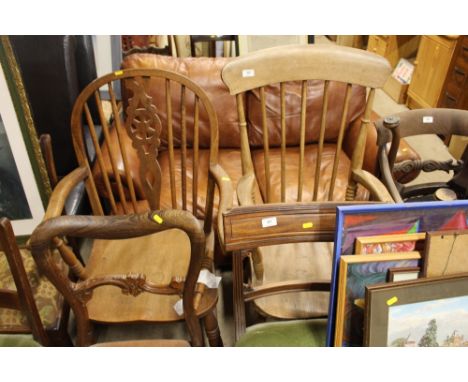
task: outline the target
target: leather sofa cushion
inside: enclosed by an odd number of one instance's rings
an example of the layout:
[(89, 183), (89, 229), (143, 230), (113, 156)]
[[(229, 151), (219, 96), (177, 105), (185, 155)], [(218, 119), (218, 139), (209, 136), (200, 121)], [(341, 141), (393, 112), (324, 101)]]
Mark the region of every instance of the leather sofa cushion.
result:
[[(198, 180), (197, 211), (200, 217), (204, 217), (205, 211), (207, 186), (208, 182), (209, 154), (209, 149), (201, 149), (199, 153)], [(235, 149), (221, 149), (218, 154), (218, 159), (219, 163), (227, 173), (235, 186), (242, 175), (240, 151)], [(160, 206), (161, 209), (172, 208), (169, 169), (169, 155), (168, 151), (164, 151), (159, 154), (158, 159), (162, 173), (161, 193)], [(187, 150), (187, 209), (192, 212), (193, 153), (193, 150)], [(175, 176), (177, 208), (182, 209), (181, 173), (180, 157), (175, 151)], [(137, 189), (141, 189), (141, 182), (136, 161), (136, 166), (132, 166), (132, 178)], [(149, 205), (146, 200), (138, 200), (137, 203), (138, 212), (143, 212), (149, 210)], [(101, 195), (108, 195), (105, 191), (103, 183), (97, 181), (98, 191)], [(219, 202), (217, 189), (215, 189), (214, 213), (216, 213)], [(233, 201), (234, 205), (238, 205), (236, 195), (234, 194)], [(123, 212), (122, 207), (118, 204), (118, 214)], [(118, 191), (116, 185), (114, 191)], [(99, 177), (97, 180), (103, 179)], [(129, 190), (126, 186), (125, 190)], [(129, 195), (128, 191), (125, 193)]]
[[(236, 98), (230, 94), (221, 77), (222, 68), (231, 58), (225, 58), (191, 57), (179, 58), (149, 54), (138, 53), (127, 56), (122, 63), (122, 69), (136, 68), (145, 69), (161, 69), (176, 72), (189, 78), (202, 88), (212, 103), (218, 119), (219, 129), (219, 148), (240, 148), (240, 139), (237, 112)], [(159, 110), (158, 114), (163, 125), (162, 144), (167, 146), (166, 123), (166, 104), (165, 85), (163, 80), (152, 79), (147, 93), (153, 98)], [(172, 83), (172, 104), (174, 137), (176, 145), (180, 140), (180, 87)], [(210, 144), (210, 134), (206, 111), (201, 107), (199, 124), (200, 132), (200, 147), (209, 148)], [(187, 140), (190, 145), (193, 141), (192, 131), (194, 110), (194, 100), (193, 93), (187, 91), (186, 107), (187, 127)], [(123, 90), (124, 103), (129, 95)]]
[[(297, 202), (299, 159), (299, 147), (286, 147), (286, 202)], [(321, 164), (320, 184), (318, 190), (318, 201), (324, 201), (328, 200), (328, 195), (334, 161), (336, 146), (332, 144), (325, 144), (323, 148)], [(314, 178), (318, 147), (317, 145), (305, 145), (304, 166), (305, 171), (302, 197), (302, 201), (312, 201), (313, 196)], [(269, 150), (270, 166), (271, 198), (271, 202), (281, 202), (281, 148), (274, 148)], [(341, 201), (345, 200), (348, 177), (350, 166), (350, 160), (342, 150), (339, 154), (339, 162), (333, 197), (333, 201)], [(253, 152), (253, 161), (258, 184), (264, 200), (266, 200), (266, 184), (264, 164), (264, 151), (259, 149)], [(357, 197), (363, 198), (362, 194)]]
[[(288, 146), (300, 145), (301, 95), (302, 82), (285, 83), (286, 117), (286, 141)], [(324, 81), (308, 81), (307, 98), (306, 131), (305, 143), (318, 143), (321, 121), (321, 111), (323, 103)], [(346, 83), (330, 82), (325, 135), (325, 142), (336, 142), (339, 132), (346, 88)], [(279, 147), (281, 143), (281, 111), (280, 88), (279, 84), (265, 86), (265, 96), (267, 123), (269, 134), (269, 141), (270, 147)], [(249, 130), (249, 140), (252, 147), (263, 147), (262, 109), (258, 90), (248, 93), (247, 100), (247, 115)], [(364, 88), (359, 86), (353, 86), (347, 117), (346, 128), (364, 112), (366, 92)]]

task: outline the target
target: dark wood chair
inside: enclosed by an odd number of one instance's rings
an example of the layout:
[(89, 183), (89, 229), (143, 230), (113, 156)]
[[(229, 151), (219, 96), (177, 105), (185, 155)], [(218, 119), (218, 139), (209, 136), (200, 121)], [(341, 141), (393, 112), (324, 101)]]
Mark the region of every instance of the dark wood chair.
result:
[[(240, 128), (243, 175), (236, 187), (240, 206), (274, 203), (366, 200), (368, 191), (376, 201), (393, 201), (382, 182), (363, 168), (367, 134), (375, 91), (383, 86), (391, 71), (389, 63), (383, 58), (371, 53), (352, 48), (323, 45), (292, 45), (266, 49), (233, 59), (223, 68), (222, 77), (231, 94), (236, 96)], [(279, 281), (287, 277), (291, 279), (329, 278), (331, 273), (332, 243), (315, 242), (263, 246), (251, 253), (253, 285)], [(314, 294), (301, 292), (270, 296), (255, 300), (254, 304), (260, 313), (266, 316), (286, 319), (322, 316), (328, 312), (328, 295), (322, 292), (319, 298), (310, 298)], [(348, 135), (351, 130), (356, 131), (352, 140)], [(316, 252), (316, 257), (307, 255)]]
[[(232, 205), (233, 192), (230, 180), (217, 162), (218, 148), (218, 129), (216, 116), (210, 101), (202, 90), (186, 77), (169, 71), (130, 69), (115, 72), (97, 79), (86, 87), (77, 99), (72, 115), (72, 135), (75, 150), (80, 167), (63, 179), (54, 190), (44, 220), (60, 216), (68, 194), (83, 179), (94, 216), (123, 215), (161, 209), (176, 209), (188, 211), (197, 219), (205, 234), (205, 251), (202, 261), (202, 268), (212, 272), (216, 225), (222, 236), (216, 217)], [(156, 235), (150, 235), (128, 241), (113, 242), (94, 240), (87, 265), (82, 265), (73, 252), (68, 250), (65, 260), (78, 280), (83, 282), (95, 276), (94, 272), (106, 263), (110, 254), (119, 258), (118, 263), (109, 263), (106, 271), (116, 274), (132, 272), (134, 261), (142, 266), (151, 257), (152, 266), (147, 271), (157, 268), (156, 281), (170, 283), (173, 277), (185, 274), (184, 264), (188, 264), (190, 252), (177, 231), (166, 231)], [(93, 320), (104, 323), (121, 322), (169, 322), (183, 320), (172, 308), (178, 297), (153, 295), (134, 299), (114, 291), (114, 304), (107, 304), (104, 312), (98, 300), (91, 300), (88, 309)], [(205, 288), (205, 284), (199, 284), (200, 298), (204, 301), (201, 316), (211, 346), (222, 344), (215, 312), (217, 299), (216, 290)], [(163, 97), (152, 94), (147, 90), (156, 85), (166, 90)], [(90, 110), (92, 104), (98, 109), (99, 121), (93, 120)], [(110, 97), (107, 110), (101, 100), (104, 90)], [(219, 202), (217, 211), (213, 209), (216, 185)], [(87, 130), (92, 138), (91, 144), (83, 139)], [(123, 96), (123, 101), (116, 94), (119, 85)], [(205, 116), (203, 124), (199, 121), (203, 112)], [(122, 312), (122, 304), (128, 307), (128, 311)], [(102, 131), (102, 140), (98, 139), (98, 131)], [(91, 340), (82, 338), (81, 343), (87, 343)], [(153, 248), (161, 249), (154, 254)], [(94, 152), (96, 161), (91, 160)]]
[[(408, 160), (395, 164), (397, 156), (397, 149), (401, 139), (412, 136), (428, 134), (434, 134), (441, 138), (444, 143), (448, 145), (452, 136), (468, 136), (468, 111), (452, 109), (419, 109), (402, 112), (394, 116), (389, 116), (376, 122), (379, 149), (378, 154), (381, 180), (386, 186), (396, 202), (411, 201), (468, 199), (468, 150), (465, 150), (460, 161), (450, 159), (443, 161), (437, 160), (437, 158), (424, 160)], [(407, 186), (395, 180), (415, 171), (432, 172), (438, 170), (448, 172), (453, 171), (453, 176), (449, 181), (441, 182), (424, 183)]]
[[(210, 289), (203, 293), (197, 285), (205, 249), (205, 234), (198, 220), (189, 211), (173, 210), (164, 210), (138, 214), (114, 216), (63, 216), (46, 220), (38, 226), (31, 236), (30, 243), (34, 258), (41, 270), (65, 298), (74, 313), (77, 326), (77, 345), (82, 346), (92, 345), (92, 323), (164, 322), (185, 319), (190, 338), (190, 345), (202, 346), (204, 342), (199, 318), (210, 313), (216, 300), (216, 289)], [(95, 239), (95, 245), (101, 249), (100, 256), (91, 257), (86, 267), (80, 267), (81, 279), (75, 282), (53, 260), (51, 249), (57, 236), (68, 236)], [(188, 345), (187, 341), (176, 340), (163, 342), (147, 341), (145, 345), (177, 346)], [(182, 297), (183, 314), (178, 316), (173, 305)], [(172, 243), (166, 242), (168, 234)], [(151, 241), (150, 248), (144, 245)], [(128, 346), (134, 342), (124, 342)], [(142, 238), (151, 239), (145, 242)], [(114, 346), (123, 346), (118, 343)]]
[[(19, 334), (32, 333), (34, 339), (44, 346), (67, 346), (72, 344), (67, 332), (69, 309), (62, 296), (47, 278), (39, 272), (29, 250), (26, 246), (18, 247), (10, 221), (6, 218), (0, 218), (0, 225), (0, 280), (0, 333), (9, 334)], [(56, 251), (52, 251), (51, 260), (55, 262), (58, 257)], [(66, 271), (66, 267), (63, 267), (63, 263), (59, 262), (56, 266)]]
[[(333, 241), (335, 232), (336, 208), (340, 203), (332, 202), (321, 203), (269, 204), (234, 208), (224, 214), (225, 249), (233, 254), (233, 293), (236, 346), (325, 346), (327, 320), (325, 314), (320, 317), (299, 319), (293, 317), (288, 320), (272, 320), (251, 326), (246, 330), (247, 322), (246, 317), (247, 303), (253, 303), (257, 300), (273, 296), (285, 296), (299, 292), (308, 294), (309, 299), (313, 300), (318, 297), (317, 293), (327, 293), (330, 289), (330, 277), (321, 278), (313, 271), (303, 270), (307, 276), (294, 279), (288, 278), (288, 271), (281, 269), (286, 267), (285, 263), (277, 264), (279, 274), (283, 273), (283, 277), (273, 280), (266, 280), (261, 285), (253, 283), (249, 276), (250, 270), (251, 253), (261, 246), (323, 241)], [(271, 221), (272, 217), (276, 220), (276, 225), (265, 225), (265, 221)], [(309, 252), (308, 257), (318, 256), (315, 252)], [(294, 254), (289, 252), (291, 261), (295, 260)], [(264, 261), (269, 254), (265, 253)]]

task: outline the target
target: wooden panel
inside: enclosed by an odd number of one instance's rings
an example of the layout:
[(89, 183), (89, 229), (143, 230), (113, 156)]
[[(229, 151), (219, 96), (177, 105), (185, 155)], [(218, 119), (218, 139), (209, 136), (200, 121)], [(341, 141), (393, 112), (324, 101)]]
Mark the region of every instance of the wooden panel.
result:
[(427, 235), (425, 252), (424, 269), (423, 273), (425, 277), (432, 277), (452, 275), (468, 272), (468, 254), (466, 250), (468, 246), (468, 230), (460, 231), (428, 232)]
[(408, 96), (415, 101), (407, 103), (411, 107), (421, 106), (425, 108), (429, 108), (437, 106), (442, 89), (448, 70), (456, 44), (456, 40), (438, 36), (422, 36), (415, 64), (415, 70), (408, 91)]
[[(271, 245), (278, 243), (297, 242), (302, 242), (315, 240), (322, 241), (334, 241), (336, 210), (337, 205), (350, 205), (350, 203), (343, 202), (339, 203), (331, 202), (320, 203), (272, 204), (234, 208), (223, 215), (225, 234), (225, 247), (227, 251), (256, 248), (260, 246)], [(270, 222), (276, 217), (276, 225)], [(263, 228), (269, 221), (271, 226)]]

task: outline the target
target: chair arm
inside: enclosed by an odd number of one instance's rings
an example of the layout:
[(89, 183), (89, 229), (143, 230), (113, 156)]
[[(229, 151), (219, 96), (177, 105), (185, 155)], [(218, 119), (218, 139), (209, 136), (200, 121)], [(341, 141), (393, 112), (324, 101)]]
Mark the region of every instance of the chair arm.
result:
[(254, 192), (255, 181), (256, 181), (254, 173), (251, 172), (241, 177), (238, 183), (237, 188), (237, 194), (238, 202), (240, 206), (248, 206), (257, 204), (255, 199)]
[(219, 203), (217, 215), (217, 222), (216, 222), (221, 242), (224, 243), (224, 232), (222, 222), (223, 212), (224, 212), (232, 208), (234, 191), (231, 179), (223, 168), (219, 164), (215, 164), (210, 166), (210, 173), (213, 177), (219, 190)]
[(364, 170), (356, 169), (358, 170), (353, 170), (352, 175), (353, 180), (362, 185), (369, 190), (371, 194), (376, 200), (389, 203), (395, 203), (394, 199), (380, 180), (370, 173)]
[(75, 187), (89, 175), (87, 167), (79, 167), (66, 176), (58, 183), (53, 191), (49, 201), (47, 209), (43, 221), (61, 215), (63, 211), (66, 202), (69, 195)]

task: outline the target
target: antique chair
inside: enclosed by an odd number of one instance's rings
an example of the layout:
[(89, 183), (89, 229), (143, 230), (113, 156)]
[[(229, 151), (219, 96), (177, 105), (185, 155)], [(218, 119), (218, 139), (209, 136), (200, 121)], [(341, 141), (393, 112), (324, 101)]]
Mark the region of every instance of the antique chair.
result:
[[(87, 86), (79, 96), (72, 112), (72, 134), (74, 146), (80, 168), (70, 174), (60, 182), (52, 196), (45, 219), (60, 216), (68, 193), (83, 179), (94, 215), (114, 215), (145, 212), (150, 210), (171, 208), (191, 211), (203, 227), (206, 237), (206, 245), (202, 268), (213, 271), (214, 232), (213, 227), (213, 216), (229, 208), (232, 201), (232, 189), (230, 180), (217, 162), (218, 133), (216, 116), (210, 102), (203, 91), (195, 84), (184, 76), (161, 70), (136, 70), (118, 71), (99, 78)], [(159, 278), (168, 281), (182, 272), (164, 255), (164, 250), (171, 251), (179, 246), (178, 238), (169, 232), (165, 232), (156, 237), (152, 236), (136, 239), (135, 243), (120, 242), (115, 244), (99, 241), (93, 243), (88, 264), (94, 267), (93, 262), (104, 262), (110, 250), (119, 253), (123, 264), (132, 257), (143, 258), (152, 252), (152, 248), (159, 247), (163, 249), (153, 260), (155, 265), (160, 264)], [(140, 308), (126, 316), (127, 322), (161, 322), (181, 320), (170, 303), (158, 304), (158, 296), (153, 296), (154, 302), (147, 306), (136, 304)], [(215, 313), (217, 294), (211, 291), (203, 292), (205, 284), (200, 284), (200, 289), (209, 302), (210, 309), (201, 314), (211, 345), (220, 345), (221, 341)], [(90, 275), (70, 251), (67, 261), (75, 275), (81, 280), (86, 280)], [(101, 320), (111, 322), (122, 319), (118, 305), (113, 305), (110, 313)], [(165, 90), (164, 96), (155, 96), (148, 90), (161, 85)], [(99, 123), (95, 122), (90, 112), (92, 104), (98, 109)], [(216, 184), (219, 191), (216, 196), (219, 200), (217, 212), (213, 208)], [(85, 141), (84, 136), (87, 130), (92, 139), (92, 145)], [(121, 103), (116, 96), (118, 88), (124, 96)], [(106, 92), (111, 100), (103, 103), (103, 96)], [(174, 100), (178, 101), (179, 108), (172, 108)], [(102, 140), (98, 139), (98, 131), (102, 131)], [(97, 157), (94, 163), (88, 158), (93, 157)], [(188, 252), (181, 251), (188, 257)]]
[[(256, 285), (250, 282), (244, 274), (244, 266), (250, 262), (250, 253), (260, 246), (313, 241), (333, 241), (335, 230), (336, 206), (348, 202), (313, 202), (311, 203), (275, 203), (253, 206), (235, 207), (224, 214), (225, 244), (227, 251), (232, 251), (233, 261), (233, 290), (236, 346), (325, 346), (327, 321), (324, 317), (286, 320), (270, 320), (264, 323), (256, 324), (247, 328), (247, 304), (269, 296), (286, 296), (299, 291), (303, 293), (313, 291), (322, 293), (330, 290), (330, 278), (313, 277), (313, 272), (306, 278), (288, 279), (288, 271), (283, 272), (284, 277), (273, 282)], [(272, 219), (274, 215), (277, 225), (264, 227), (264, 221)], [(287, 267), (287, 263), (276, 264), (278, 268)], [(288, 252), (289, 257), (294, 261), (294, 253)], [(314, 257), (318, 254), (310, 252), (307, 256)], [(265, 252), (265, 260), (271, 253)]]
[[(243, 176), (236, 187), (240, 206), (286, 202), (364, 200), (368, 198), (368, 192), (376, 200), (393, 201), (386, 189), (362, 164), (368, 165), (366, 142), (375, 90), (382, 87), (391, 71), (388, 61), (372, 53), (351, 48), (325, 45), (297, 45), (266, 49), (234, 59), (225, 65), (222, 76), (231, 93), (236, 96), (239, 119)], [(263, 247), (251, 252), (253, 286), (285, 279), (330, 279), (332, 247), (329, 243), (310, 243), (292, 243)], [(259, 298), (253, 302), (262, 315), (288, 319), (321, 316), (327, 315), (328, 293), (299, 292)], [(257, 186), (261, 193), (260, 198), (256, 190)]]
[[(216, 289), (210, 289), (203, 292), (197, 285), (205, 249), (205, 234), (198, 220), (189, 211), (175, 210), (163, 210), (138, 214), (111, 216), (63, 216), (44, 220), (32, 234), (30, 241), (33, 256), (41, 270), (62, 294), (74, 312), (77, 328), (77, 345), (82, 346), (92, 345), (92, 322), (109, 323), (123, 323), (152, 321), (163, 322), (185, 319), (192, 346), (202, 346), (204, 342), (199, 318), (210, 313), (216, 301)], [(94, 245), (102, 250), (93, 254), (86, 267), (75, 267), (83, 277), (75, 282), (53, 261), (51, 249), (57, 237), (64, 235), (95, 239)], [(154, 341), (106, 343), (106, 346), (138, 345), (187, 346), (187, 341), (177, 340)], [(173, 306), (182, 296), (182, 315), (178, 315)]]
[[(39, 272), (28, 247), (18, 247), (10, 221), (6, 218), (0, 218), (0, 227), (0, 333), (9, 334), (19, 334), (32, 333), (33, 338), (44, 346), (66, 346), (71, 344), (67, 331), (69, 309), (62, 296), (47, 278)], [(8, 336), (9, 340), (3, 343), (4, 346), (27, 346), (23, 336), (19, 336), (19, 342), (14, 340), (15, 336)], [(55, 260), (58, 255), (54, 251), (50, 257)], [(65, 273), (67, 269), (57, 264)]]
[[(453, 135), (468, 137), (468, 111), (452, 109), (419, 109), (402, 112), (396, 115), (387, 117), (376, 122), (379, 149), (378, 155), (381, 174), (381, 178), (396, 202), (410, 201), (468, 199), (468, 150), (460, 150), (461, 160), (455, 160), (444, 145), (434, 135), (438, 136), (447, 146)], [(434, 136), (426, 136), (426, 140), (435, 139), (431, 150), (433, 154), (436, 147), (443, 146), (439, 157), (443, 155), (446, 159), (442, 161), (438, 158), (422, 160), (406, 160), (396, 164), (397, 148), (402, 138), (430, 134)], [(453, 177), (447, 176), (448, 180), (428, 183), (418, 182), (405, 186), (398, 178), (404, 178), (407, 174), (421, 170), (425, 172), (431, 172), (441, 170), (449, 173), (453, 170)]]

